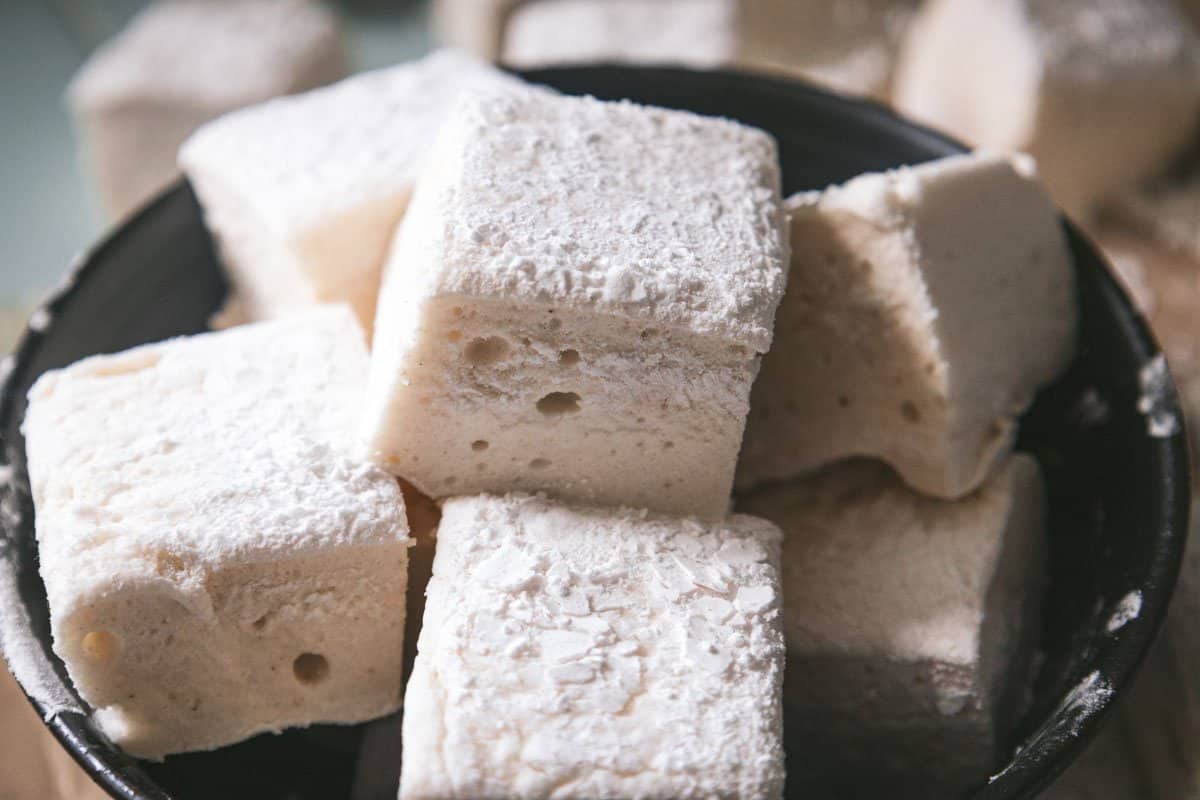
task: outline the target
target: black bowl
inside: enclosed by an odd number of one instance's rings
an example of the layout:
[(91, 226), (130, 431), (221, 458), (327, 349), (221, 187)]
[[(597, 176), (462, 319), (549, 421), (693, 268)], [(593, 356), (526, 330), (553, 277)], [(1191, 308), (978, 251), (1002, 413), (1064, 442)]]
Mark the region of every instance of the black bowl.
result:
[[(1189, 479), (1184, 434), (1153, 437), (1139, 408), (1139, 370), (1159, 352), (1146, 326), (1111, 277), (1096, 249), (1067, 224), (1077, 271), (1082, 324), (1079, 353), (1068, 375), (1041, 394), (1022, 424), (1019, 446), (1037, 455), (1047, 475), (1051, 512), (1052, 578), (1041, 641), (1046, 656), (1037, 678), (1031, 710), (1011, 739), (1013, 757), (992, 776), (981, 775), (969, 798), (1031, 798), (1068, 764), (1097, 730), (1114, 700), (1123, 692), (1159, 627), (1173, 588), (1187, 530)], [(50, 302), (51, 326), (25, 335), (0, 400), (0, 429), (19, 485), (26, 466), (20, 429), (27, 389), (40, 373), (90, 355), (202, 330), (226, 291), (191, 189), (183, 183), (165, 194), (88, 255), (69, 287)], [(773, 132), (781, 146), (785, 192), (821, 187), (866, 171), (925, 161), (963, 150), (942, 136), (907, 123), (881, 107), (832, 95), (794, 83), (735, 74), (605, 67), (534, 71), (528, 77), (571, 93), (588, 93), (731, 117)], [(67, 712), (51, 718), (48, 725), (87, 770), (117, 798), (334, 798), (350, 796), (357, 764), (366, 753), (399, 755), (394, 719), (370, 726), (313, 728), (263, 736), (218, 751), (169, 757), (162, 763), (137, 762), (108, 745), (84, 715)], [(8, 570), (14, 571), (30, 629), (42, 647), (37, 655), (72, 694), (61, 664), (50, 649), (46, 600), (39, 576), (29, 497), (17, 490), (7, 500), (18, 504), (21, 521), (7, 524)], [(1143, 597), (1141, 615), (1111, 634), (1104, 624), (1120, 599), (1133, 590)], [(394, 797), (397, 757), (363, 783), (383, 788), (356, 792), (357, 797)], [(1171, 386), (1163, 397), (1166, 412), (1181, 418)], [(1071, 693), (1090, 679), (1105, 692)]]

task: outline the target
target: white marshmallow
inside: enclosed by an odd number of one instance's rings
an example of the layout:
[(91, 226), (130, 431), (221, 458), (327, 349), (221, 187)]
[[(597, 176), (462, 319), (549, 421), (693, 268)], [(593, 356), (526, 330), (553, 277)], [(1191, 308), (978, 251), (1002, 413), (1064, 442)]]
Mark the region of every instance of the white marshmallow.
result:
[(503, 61), (524, 68), (552, 65), (611, 61), (637, 63), (674, 63), (703, 68), (716, 67), (734, 60), (737, 50), (737, 3), (733, 0), (545, 0), (520, 4), (510, 13), (504, 33)]
[(340, 306), (281, 321), (139, 347), (116, 355), (93, 357), (42, 376), (32, 389), (24, 428), (43, 578), (46, 586), (55, 649), (105, 734), (131, 754), (152, 758), (186, 750), (214, 748), (258, 733), (315, 722), (357, 722), (395, 710), (400, 704), (408, 537), (403, 502), (394, 478), (348, 453), (346, 446), (365, 378), (367, 356), (360, 328), (348, 309)]
[(521, 89), (473, 95), (448, 122), (391, 250), (380, 301), (363, 432), (381, 462), (432, 496), (542, 489), (570, 500), (708, 516), (724, 515), (758, 357), (770, 345), (773, 316), (784, 286), (786, 245), (775, 144), (768, 135), (735, 123), (678, 112)]
[[(544, 0), (505, 5), (505, 12), (491, 14), (492, 24), (504, 24), (503, 61), (525, 67), (594, 61), (679, 63), (695, 67), (737, 66), (801, 76), (834, 89), (881, 98), (887, 95), (901, 36), (917, 5), (910, 0), (828, 0), (800, 3), (789, 0)], [(479, 9), (462, 17), (481, 25), (485, 14)]]
[(69, 87), (68, 97), (106, 209), (113, 218), (124, 217), (177, 177), (176, 150), (196, 127), (224, 113), (280, 95), (311, 89), (346, 75), (345, 57), (336, 18), (320, 6), (305, 0), (170, 0), (155, 4), (137, 16), (123, 32), (100, 48), (87, 62)]
[(517, 81), (472, 58), (444, 50), (414, 63), (359, 75), (325, 89), (278, 100), (230, 114), (201, 128), (181, 149), (179, 159), (203, 204), (206, 223), (217, 239), (243, 315), (252, 320), (282, 315), (314, 304), (337, 301), (350, 303), (370, 334), (382, 267), (389, 243), (440, 126), (460, 90), (483, 85), (519, 85)]
[(444, 798), (764, 798), (780, 796), (784, 777), (780, 694), (783, 642), (779, 624), (778, 530), (765, 521), (739, 515), (714, 523), (621, 510), (573, 508), (530, 495), (459, 497), (446, 501), (416, 664), (406, 692), (401, 800)]
[(994, 766), (1007, 724), (1020, 714), (1044, 573), (1043, 489), (1036, 461), (1017, 454), (978, 492), (953, 503), (924, 497), (903, 486), (881, 463), (862, 461), (839, 465), (807, 481), (780, 485), (748, 497), (741, 507), (775, 522), (783, 531), (784, 628), (788, 661), (784, 702), (789, 714), (789, 746), (803, 753), (813, 778), (837, 789), (837, 796), (866, 796), (911, 797), (956, 797), (968, 784), (983, 782)]
[(1024, 163), (989, 155), (963, 155), (885, 173), (864, 175), (821, 193), (806, 193), (790, 198), (792, 257), (788, 291), (779, 310), (775, 345), (766, 357), (755, 389), (739, 469), (739, 485), (748, 487), (763, 480), (791, 477), (850, 456), (874, 456), (891, 464), (916, 490), (940, 497), (956, 498), (980, 485), (1010, 449), (1018, 417), (1039, 389), (1063, 371), (1072, 354), (1077, 316), (1071, 260), (1055, 212)]
[(898, 64), (894, 99), (899, 110), (986, 148), (1026, 151), (1037, 158), (1046, 183), (1057, 202), (1072, 214), (1083, 215), (1115, 190), (1156, 173), (1191, 136), (1200, 112), (1200, 40), (1170, 0), (932, 0), (914, 23)]

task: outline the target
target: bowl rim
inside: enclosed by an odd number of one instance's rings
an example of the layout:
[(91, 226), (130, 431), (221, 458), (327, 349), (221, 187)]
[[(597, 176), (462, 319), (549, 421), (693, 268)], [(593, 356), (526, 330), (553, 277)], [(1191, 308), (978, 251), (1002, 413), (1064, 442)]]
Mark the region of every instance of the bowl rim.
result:
[[(1102, 667), (1113, 692), (1082, 712), (1073, 736), (1046, 748), (1030, 748), (1013, 755), (1006, 766), (970, 796), (971, 800), (996, 800), (1036, 795), (1064, 771), (1098, 732), (1134, 676), (1160, 630), (1175, 587), (1187, 539), (1191, 488), (1187, 438), (1182, 429), (1178, 435), (1156, 439), (1154, 458), (1166, 477), (1154, 502), (1163, 509), (1164, 525), (1149, 533), (1157, 545), (1146, 583), (1156, 589), (1144, 598), (1139, 624), (1109, 650)], [(794, 102), (798, 96), (809, 102), (868, 117), (869, 121), (892, 134), (901, 133), (947, 155), (970, 152), (970, 148), (944, 134), (906, 118), (881, 103), (821, 88), (798, 79), (744, 70), (697, 70), (668, 66), (636, 66), (599, 62), (581, 65), (510, 71), (534, 83), (554, 84), (565, 79), (582, 82), (649, 75), (665, 79), (699, 81), (711, 92), (750, 87), (757, 93), (778, 94), (782, 103)], [(24, 694), (56, 738), (92, 779), (112, 796), (124, 800), (172, 800), (172, 796), (156, 785), (132, 757), (116, 766), (92, 751), (101, 742), (89, 725), (87, 716), (71, 710), (53, 713), (21, 687)], [(181, 201), (192, 189), (182, 177), (111, 228), (73, 260), (61, 284), (38, 307), (55, 314), (125, 240), (156, 219), (161, 208)], [(1064, 215), (1063, 222), (1073, 253), (1090, 253), (1103, 268), (1100, 287), (1117, 313), (1114, 319), (1122, 338), (1134, 345), (1146, 362), (1162, 352), (1149, 326), (1113, 275), (1112, 268), (1100, 249)], [(0, 423), (6, 423), (15, 415), (13, 390), (40, 346), (44, 333), (26, 326), (14, 350), (0, 364)], [(1179, 408), (1175, 379), (1170, 375), (1166, 393), (1173, 408)], [(51, 664), (62, 662), (56, 656), (46, 655)], [(79, 698), (68, 679), (65, 685)]]

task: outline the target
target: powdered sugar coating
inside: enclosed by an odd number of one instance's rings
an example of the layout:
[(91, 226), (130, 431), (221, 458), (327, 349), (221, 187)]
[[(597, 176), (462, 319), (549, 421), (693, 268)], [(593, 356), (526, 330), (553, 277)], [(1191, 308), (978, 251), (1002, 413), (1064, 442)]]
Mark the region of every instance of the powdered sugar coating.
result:
[(279, 98), (227, 115), (200, 129), (180, 150), (180, 165), (191, 175), (197, 171), (240, 188), (239, 195), (263, 216), (273, 230), (309, 223), (399, 191), (408, 192), (425, 164), (424, 158), (459, 92), (471, 86), (518, 83), (482, 62), (452, 50), (442, 50), (420, 60), (354, 76), (333, 85), (291, 97)]
[(174, 752), (218, 747), (261, 732), (321, 721), (354, 723), (396, 710), (400, 702), (408, 544), (404, 505), (395, 480), (350, 452), (346, 445), (365, 376), (366, 352), (361, 331), (349, 309), (337, 306), (282, 321), (140, 347), (116, 355), (96, 356), (42, 376), (33, 387), (24, 427), (42, 575), (46, 587), (55, 650), (104, 734), (132, 755), (155, 759)]
[(322, 302), (350, 302), (367, 331), (371, 332), (381, 272), (393, 231), (405, 212), (414, 185), (442, 123), (460, 90), (483, 85), (516, 85), (520, 82), (481, 62), (453, 51), (440, 51), (419, 61), (360, 75), (320, 90), (269, 102), (228, 115), (199, 129), (181, 148), (179, 158), (204, 207), (205, 221), (217, 240), (242, 312), (250, 319), (269, 318)]
[(737, 50), (738, 31), (736, 26), (737, 4), (731, 0), (556, 0), (552, 2), (523, 3), (510, 13), (504, 32), (503, 62), (526, 68), (550, 65), (610, 61), (638, 63), (674, 63), (703, 68), (713, 68), (733, 60)]
[(106, 107), (132, 100), (179, 103), (221, 110), (306, 87), (296, 78), (324, 68), (314, 60), (341, 59), (338, 24), (331, 13), (318, 4), (304, 0), (171, 0), (154, 4), (137, 16), (119, 36), (102, 46), (75, 79), (69, 90), (73, 104), (86, 108)]
[(1200, 103), (1200, 38), (1171, 0), (1131, 3), (1120, 0), (931, 0), (924, 4), (901, 53), (893, 98), (897, 108), (916, 119), (950, 132), (977, 146), (1028, 152), (1037, 158), (1045, 182), (1058, 204), (1074, 215), (1087, 215), (1111, 193), (1160, 173), (1193, 136)]
[(568, 306), (640, 318), (764, 351), (770, 346), (775, 311), (784, 290), (787, 247), (776, 146), (768, 134), (731, 121), (630, 103), (555, 96), (542, 90), (518, 89), (474, 93), (464, 98), (443, 131), (429, 171), (413, 199), (420, 219), (401, 228), (388, 270), (419, 288), (415, 293), (563, 303)]
[(1034, 393), (1066, 369), (1075, 347), (1077, 313), (1071, 255), (1053, 206), (1034, 178), (1030, 160), (982, 152), (948, 157), (912, 167), (862, 175), (821, 192), (802, 193), (788, 199), (793, 250), (789, 290), (779, 308), (775, 347), (764, 359), (754, 391), (738, 466), (738, 486), (749, 487), (764, 480), (791, 478), (848, 457), (878, 458), (893, 466), (909, 485), (930, 496), (961, 497), (982, 484), (1012, 449), (1018, 415), (1033, 401)]
[(762, 520), (738, 515), (718, 524), (658, 516), (636, 511), (573, 508), (532, 496), (454, 498), (446, 502), (418, 656), (406, 697), (401, 798), (534, 797), (757, 798), (781, 795), (783, 775), (779, 697), (783, 643), (779, 627), (778, 530)]
[[(81, 567), (168, 544), (172, 553), (213, 567), (327, 550), (346, 544), (386, 543), (406, 536), (403, 506), (395, 479), (347, 450), (367, 364), (360, 328), (344, 307), (322, 309), (288, 320), (142, 346), (114, 355), (96, 356), (42, 376), (33, 386), (24, 426), (43, 573), (52, 605), (82, 592)], [(87, 577), (103, 580), (107, 573), (101, 569)]]
[[(888, 658), (914, 662), (929, 660), (958, 665), (976, 665), (982, 654), (987, 595), (1006, 552), (1026, 562), (1042, 547), (1042, 491), (1039, 469), (1030, 457), (1018, 454), (1004, 464), (997, 475), (977, 492), (953, 503), (925, 497), (903, 486), (889, 470), (873, 462), (853, 462), (836, 466), (808, 480), (779, 485), (750, 496), (741, 507), (777, 522), (788, 534), (784, 566), (788, 606), (788, 633), (797, 649), (886, 654)], [(1034, 586), (1035, 575), (1024, 576)]]
[(1078, 79), (1103, 83), (1117, 70), (1149, 71), (1166, 67), (1183, 75), (1200, 75), (1200, 42), (1175, 3), (1152, 0), (1133, 4), (1119, 0), (1088, 0), (1084, 2), (1064, 2), (1060, 0), (1020, 0), (1018, 4), (1038, 41), (1038, 48), (1054, 68), (1065, 70)]

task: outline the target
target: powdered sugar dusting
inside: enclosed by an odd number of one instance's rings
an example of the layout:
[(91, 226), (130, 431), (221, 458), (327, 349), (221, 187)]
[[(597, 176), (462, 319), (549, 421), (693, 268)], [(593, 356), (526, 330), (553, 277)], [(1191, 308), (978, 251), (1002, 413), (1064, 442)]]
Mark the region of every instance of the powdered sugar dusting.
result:
[(1129, 622), (1138, 618), (1142, 605), (1142, 596), (1140, 591), (1135, 590), (1126, 594), (1117, 604), (1106, 625), (1107, 633), (1114, 633), (1122, 628)]
[[(621, 509), (588, 509), (565, 506), (537, 495), (456, 497), (446, 501), (420, 647), (406, 703), (426, 706), (404, 720), (405, 785), (423, 795), (501, 796), (520, 786), (528, 796), (716, 796), (739, 786), (739, 796), (780, 796), (784, 774), (779, 709), (784, 644), (780, 626), (779, 533), (770, 523), (741, 515), (712, 524)], [(498, 742), (519, 746), (520, 757), (496, 759), (492, 753)]]
[(40, 333), (46, 331), (49, 327), (53, 319), (52, 313), (45, 307), (40, 307), (33, 312), (30, 317), (28, 323), (30, 330)]
[[(1077, 736), (1084, 721), (1103, 707), (1113, 695), (1113, 688), (1101, 675), (1099, 671), (1093, 671), (1080, 680), (1070, 691), (1051, 715), (1051, 721), (1042, 726), (1032, 738), (1021, 746), (1022, 750), (1042, 744), (1060, 742)], [(1012, 768), (1011, 764), (1005, 769), (989, 778), (989, 783), (998, 780)]]
[(1157, 438), (1166, 438), (1177, 434), (1182, 430), (1178, 414), (1171, 401), (1170, 376), (1165, 357), (1160, 353), (1143, 365), (1139, 372), (1140, 394), (1137, 405), (1138, 411), (1146, 417), (1148, 435)]

